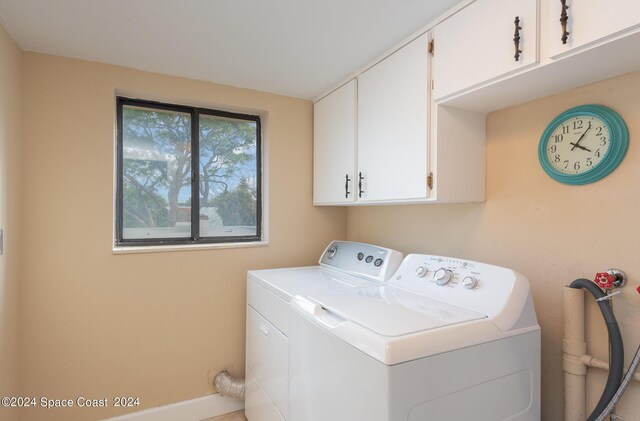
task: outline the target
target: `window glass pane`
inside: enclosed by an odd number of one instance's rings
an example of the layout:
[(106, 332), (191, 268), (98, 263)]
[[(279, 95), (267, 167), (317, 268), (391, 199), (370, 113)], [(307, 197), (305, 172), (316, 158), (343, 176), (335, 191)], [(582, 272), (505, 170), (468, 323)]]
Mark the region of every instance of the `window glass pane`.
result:
[(125, 106), (122, 111), (123, 149), (123, 189), (122, 193), (123, 209), (123, 239), (172, 238), (187, 238), (191, 236), (191, 191), (190, 185), (191, 173), (191, 119), (189, 114), (153, 109)]
[(257, 165), (257, 123), (252, 121), (205, 115), (200, 115), (200, 156), (200, 237), (257, 236), (257, 204), (258, 188)]

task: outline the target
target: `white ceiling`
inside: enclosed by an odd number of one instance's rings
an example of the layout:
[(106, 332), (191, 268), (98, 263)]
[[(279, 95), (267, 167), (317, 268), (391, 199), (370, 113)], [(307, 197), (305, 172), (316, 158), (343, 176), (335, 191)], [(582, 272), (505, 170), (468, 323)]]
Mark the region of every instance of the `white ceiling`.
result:
[(460, 0), (0, 0), (0, 13), (5, 27), (21, 48), (26, 50), (113, 64), (310, 99), (330, 88), (456, 4)]

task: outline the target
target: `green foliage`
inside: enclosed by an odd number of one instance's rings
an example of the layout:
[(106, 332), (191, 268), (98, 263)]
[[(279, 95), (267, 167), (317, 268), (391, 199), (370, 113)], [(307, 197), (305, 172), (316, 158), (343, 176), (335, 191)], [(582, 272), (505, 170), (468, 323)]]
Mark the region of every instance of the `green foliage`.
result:
[(139, 189), (130, 184), (125, 184), (124, 189), (124, 201), (126, 205), (124, 208), (124, 219), (123, 224), (125, 228), (143, 228), (166, 227), (169, 223), (168, 205), (165, 199), (156, 193), (142, 189)]
[(225, 226), (256, 226), (256, 198), (255, 193), (250, 188), (249, 184), (245, 178), (238, 185), (236, 189), (232, 191), (226, 190), (210, 202), (217, 208), (217, 212)]
[[(124, 159), (124, 227), (175, 227), (180, 203), (191, 203), (191, 197), (181, 197), (180, 192), (191, 184), (191, 119), (188, 114), (131, 107), (123, 107)], [(255, 225), (256, 199), (245, 176), (255, 176), (257, 126), (253, 121), (237, 120), (200, 114), (199, 144), (200, 200), (203, 205), (215, 201), (225, 225)]]
[[(147, 209), (146, 221), (158, 221), (151, 215), (159, 215), (166, 211), (169, 218), (164, 225), (151, 225), (147, 227), (174, 226), (176, 221), (179, 193), (183, 187), (189, 185), (191, 176), (191, 155), (190, 116), (182, 113), (149, 110), (125, 107), (123, 111), (123, 123), (125, 159), (124, 180), (138, 190), (138, 199), (146, 201), (138, 210)], [(126, 195), (124, 199), (125, 213), (134, 213), (134, 208), (128, 209), (129, 205)], [(158, 195), (163, 197), (162, 201), (156, 200)], [(137, 205), (134, 198), (133, 206)]]
[(256, 133), (256, 124), (251, 121), (225, 119), (212, 116), (200, 115), (200, 190), (202, 203), (208, 203), (210, 198), (228, 190), (231, 184), (244, 177), (243, 166), (248, 163), (255, 163)]

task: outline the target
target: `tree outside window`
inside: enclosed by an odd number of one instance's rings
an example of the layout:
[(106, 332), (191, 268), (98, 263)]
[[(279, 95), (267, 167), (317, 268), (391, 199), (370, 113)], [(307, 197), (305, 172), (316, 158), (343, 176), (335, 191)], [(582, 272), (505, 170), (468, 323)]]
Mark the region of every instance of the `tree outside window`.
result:
[(176, 244), (184, 243), (254, 241), (260, 240), (261, 230), (260, 118), (255, 116), (118, 98), (118, 198), (116, 243), (122, 245)]

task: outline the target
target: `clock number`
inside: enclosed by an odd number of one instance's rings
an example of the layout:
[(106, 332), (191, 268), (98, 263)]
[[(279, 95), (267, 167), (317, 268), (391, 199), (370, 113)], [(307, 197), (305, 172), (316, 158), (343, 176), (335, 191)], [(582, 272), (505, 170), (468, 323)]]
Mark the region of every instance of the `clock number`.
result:
[(568, 134), (569, 132), (569, 126), (567, 126), (563, 125), (562, 128), (562, 134)]
[(601, 154), (600, 149), (597, 149), (594, 155), (597, 157), (601, 157)]
[(603, 128), (601, 127), (597, 127), (596, 130), (596, 135), (598, 136), (602, 136), (602, 132)]
[(575, 170), (579, 170), (581, 168), (579, 160), (578, 162), (577, 160), (574, 164), (574, 168)]
[(563, 135), (561, 134), (557, 134), (555, 135), (554, 136), (554, 143), (561, 143), (563, 140)]
[(556, 145), (551, 145), (550, 149), (551, 153), (556, 153), (557, 147)]
[(577, 120), (573, 122), (573, 129), (575, 130), (582, 129), (583, 127), (583, 120)]
[(593, 163), (591, 158), (587, 158), (586, 161), (586, 165), (589, 167), (593, 166)]
[(566, 160), (564, 161), (563, 161), (565, 165), (564, 168), (565, 169), (567, 169), (569, 164), (569, 162), (570, 161)]
[(560, 155), (558, 154), (556, 154), (554, 158), (554, 162), (560, 162)]
[(601, 144), (601, 146), (605, 146), (607, 143), (607, 139), (606, 137), (602, 137), (601, 140), (600, 146)]

